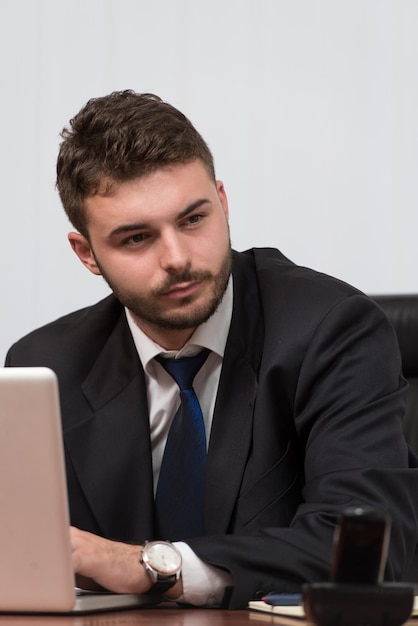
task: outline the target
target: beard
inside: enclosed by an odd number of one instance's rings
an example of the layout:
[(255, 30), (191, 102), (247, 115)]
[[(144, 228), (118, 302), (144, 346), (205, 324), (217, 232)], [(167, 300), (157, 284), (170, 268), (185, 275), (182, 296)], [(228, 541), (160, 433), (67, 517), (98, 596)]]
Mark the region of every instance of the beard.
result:
[[(223, 260), (219, 271), (216, 275), (209, 271), (186, 269), (181, 272), (170, 274), (162, 285), (151, 291), (148, 296), (142, 296), (124, 289), (114, 283), (95, 259), (103, 277), (118, 299), (136, 318), (141, 319), (160, 328), (174, 330), (183, 330), (195, 328), (206, 321), (215, 313), (221, 302), (227, 287), (232, 267), (232, 250), (230, 244)], [(193, 306), (194, 295), (185, 297), (177, 302), (176, 311), (169, 311), (159, 305), (159, 296), (180, 283), (201, 281), (207, 284), (212, 284), (209, 296), (202, 302)]]

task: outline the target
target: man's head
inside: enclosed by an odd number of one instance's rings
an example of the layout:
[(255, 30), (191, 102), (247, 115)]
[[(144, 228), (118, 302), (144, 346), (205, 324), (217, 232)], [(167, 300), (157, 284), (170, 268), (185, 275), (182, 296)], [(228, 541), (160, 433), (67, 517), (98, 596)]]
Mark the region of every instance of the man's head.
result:
[(155, 96), (122, 92), (90, 101), (71, 122), (71, 129), (64, 131), (57, 167), (57, 184), (65, 210), (78, 231), (68, 234), (71, 246), (84, 265), (94, 274), (103, 276), (121, 303), (131, 311), (138, 326), (152, 339), (166, 348), (177, 349), (184, 344), (196, 328), (214, 313), (223, 297), (231, 270), (231, 253), (228, 222), (228, 205), (223, 183), (215, 179), (212, 156), (206, 144), (184, 115)]
[(200, 159), (211, 178), (215, 180), (214, 164), (211, 153), (206, 143), (190, 122), (180, 111), (153, 94), (138, 94), (132, 91), (120, 91), (103, 97), (90, 100), (70, 122), (70, 127), (64, 129), (57, 164), (57, 186), (63, 206), (73, 226), (88, 239), (88, 224), (85, 201), (90, 196), (111, 194), (115, 185), (139, 178), (165, 166), (186, 163)]

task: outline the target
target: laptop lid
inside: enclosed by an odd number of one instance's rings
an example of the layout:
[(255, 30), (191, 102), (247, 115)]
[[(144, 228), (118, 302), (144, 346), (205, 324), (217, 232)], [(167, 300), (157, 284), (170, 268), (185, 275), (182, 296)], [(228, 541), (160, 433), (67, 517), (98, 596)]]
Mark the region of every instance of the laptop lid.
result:
[(0, 612), (44, 612), (63, 613), (76, 611), (87, 612), (155, 604), (156, 599), (146, 595), (98, 593), (76, 596), (74, 585), (69, 527), (70, 520), (68, 504), (57, 378), (51, 369), (40, 367), (27, 368), (0, 368)]

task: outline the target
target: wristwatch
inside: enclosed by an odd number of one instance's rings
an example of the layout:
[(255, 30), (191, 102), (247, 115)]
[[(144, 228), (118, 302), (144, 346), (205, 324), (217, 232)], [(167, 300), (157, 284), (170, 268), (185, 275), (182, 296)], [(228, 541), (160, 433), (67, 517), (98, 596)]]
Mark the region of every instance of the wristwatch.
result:
[(144, 544), (140, 560), (152, 582), (152, 586), (149, 591), (153, 593), (163, 593), (172, 587), (179, 579), (181, 575), (182, 559), (181, 554), (173, 544), (167, 541), (151, 541)]

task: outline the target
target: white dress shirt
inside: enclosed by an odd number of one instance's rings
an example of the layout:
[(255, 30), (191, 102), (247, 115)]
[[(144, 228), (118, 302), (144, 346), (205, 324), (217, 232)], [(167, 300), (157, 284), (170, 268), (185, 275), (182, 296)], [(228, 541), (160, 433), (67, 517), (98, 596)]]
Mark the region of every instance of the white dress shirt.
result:
[[(126, 309), (127, 319), (137, 351), (144, 369), (150, 422), (154, 487), (155, 493), (165, 445), (169, 429), (180, 402), (178, 385), (154, 357), (160, 354), (172, 358), (192, 356), (205, 347), (212, 351), (194, 379), (193, 387), (199, 400), (204, 418), (207, 442), (209, 442), (212, 420), (224, 353), (232, 315), (233, 303), (233, 290), (231, 277), (223, 298), (216, 312), (204, 323), (199, 326), (182, 349), (178, 351), (167, 351), (152, 340), (137, 326), (130, 311)], [(202, 562), (185, 542), (177, 542), (176, 545), (181, 552), (183, 560), (182, 574), (183, 594), (179, 600), (198, 605), (218, 604), (222, 598), (225, 587), (231, 583), (231, 576), (224, 571)]]

